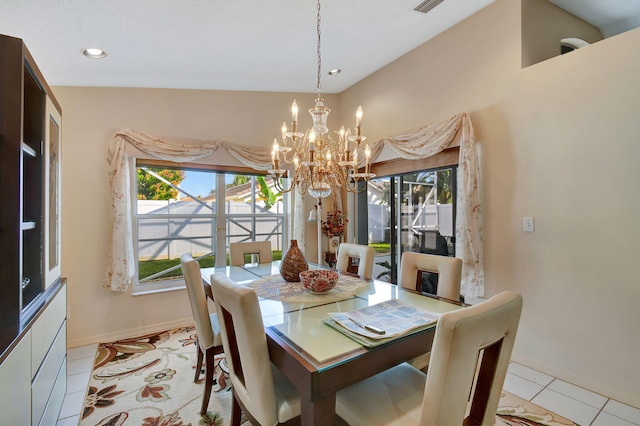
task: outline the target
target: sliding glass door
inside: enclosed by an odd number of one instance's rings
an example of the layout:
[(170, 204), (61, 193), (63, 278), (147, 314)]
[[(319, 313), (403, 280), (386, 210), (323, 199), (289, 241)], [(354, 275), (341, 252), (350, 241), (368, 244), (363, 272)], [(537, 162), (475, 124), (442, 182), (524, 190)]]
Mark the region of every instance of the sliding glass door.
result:
[(369, 182), (367, 194), (368, 204), (368, 243), (376, 248), (376, 258), (373, 277), (396, 283), (401, 256), (404, 251), (410, 251), (449, 256), (454, 256), (455, 227), (456, 166), (434, 170), (427, 170), (380, 178)]

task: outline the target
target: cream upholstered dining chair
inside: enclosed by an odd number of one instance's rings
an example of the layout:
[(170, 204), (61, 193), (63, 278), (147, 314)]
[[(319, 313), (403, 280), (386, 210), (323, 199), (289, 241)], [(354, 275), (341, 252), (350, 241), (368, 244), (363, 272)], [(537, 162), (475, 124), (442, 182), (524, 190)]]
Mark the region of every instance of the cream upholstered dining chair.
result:
[(398, 284), (405, 288), (416, 290), (422, 293), (422, 272), (438, 273), (437, 290), (437, 296), (448, 299), (458, 301), (460, 300), (460, 294), (462, 267), (462, 260), (458, 258), (452, 257), (412, 252), (403, 252), (402, 254)]
[(272, 263), (273, 255), (271, 248), (271, 241), (260, 241), (258, 242), (253, 242), (231, 243), (229, 247), (230, 255), (230, 266), (241, 266), (245, 264), (245, 255), (253, 254), (257, 254), (259, 258), (259, 263)]
[[(403, 252), (401, 260), (400, 275), (399, 273), (398, 282), (402, 287), (422, 292), (422, 272), (438, 273), (437, 286), (437, 296), (452, 300), (459, 301), (460, 296), (462, 265), (462, 260), (458, 258), (438, 255), (410, 252)], [(416, 368), (423, 370), (428, 367), (429, 363), (430, 353), (428, 352), (413, 359), (409, 363)]]
[(439, 319), (435, 334), (430, 369), (426, 375), (408, 364), (404, 363), (345, 389), (337, 394), (336, 409), (338, 415), (352, 426), (368, 425), (494, 425), (495, 416), (513, 347), (522, 307), (522, 297), (517, 293), (503, 292), (480, 304), (446, 313)]
[(181, 264), (193, 315), (196, 327), (196, 333), (197, 361), (194, 382), (198, 382), (204, 359), (205, 369), (205, 385), (200, 414), (205, 414), (209, 403), (213, 383), (214, 363), (214, 356), (223, 352), (222, 338), (217, 313), (210, 314), (208, 309), (207, 300), (198, 262), (194, 260), (190, 253), (186, 253), (181, 256)]
[(239, 426), (242, 412), (249, 418), (252, 424), (266, 426), (299, 422), (300, 410), (300, 402), (299, 393), (289, 381), (270, 361), (261, 312), (256, 293), (250, 288), (237, 284), (221, 273), (216, 273), (211, 276), (211, 285), (217, 312), (220, 316), (222, 337), (232, 382), (233, 396), (231, 419), (231, 426)]
[[(365, 245), (352, 244), (348, 243), (341, 243), (338, 249), (336, 270), (342, 271), (353, 272), (366, 279), (371, 278), (375, 252), (373, 248)], [(351, 269), (352, 259), (359, 259), (358, 267), (356, 272)]]

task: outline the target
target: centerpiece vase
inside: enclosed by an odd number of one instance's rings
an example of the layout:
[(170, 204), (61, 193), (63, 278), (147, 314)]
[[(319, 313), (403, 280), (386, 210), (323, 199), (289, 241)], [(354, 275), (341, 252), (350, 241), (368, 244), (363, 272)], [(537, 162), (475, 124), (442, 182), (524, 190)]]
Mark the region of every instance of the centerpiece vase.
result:
[(308, 270), (308, 264), (297, 244), (297, 240), (291, 240), (290, 247), (285, 256), (282, 260), (280, 266), (280, 274), (287, 282), (300, 282), (299, 273)]

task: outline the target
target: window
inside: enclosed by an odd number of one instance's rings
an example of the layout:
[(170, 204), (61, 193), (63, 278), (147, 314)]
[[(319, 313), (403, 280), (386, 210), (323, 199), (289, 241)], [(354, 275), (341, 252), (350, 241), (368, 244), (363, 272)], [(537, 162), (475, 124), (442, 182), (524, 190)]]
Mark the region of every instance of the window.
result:
[[(280, 258), (283, 244), (284, 212), (284, 200), (282, 194), (275, 193), (270, 180), (260, 176), (224, 173), (206, 170), (137, 166), (137, 195), (134, 225), (134, 235), (138, 235), (134, 247), (137, 256), (138, 274), (133, 293), (142, 293), (184, 288), (180, 259), (182, 253), (189, 252), (199, 262), (201, 267), (224, 266), (228, 264), (228, 248), (230, 242), (270, 240), (274, 249), (274, 259)], [(217, 195), (224, 194), (224, 200)]]
[(368, 202), (368, 243), (376, 249), (373, 277), (397, 283), (397, 275), (402, 253), (408, 251), (454, 256), (456, 180), (457, 166), (400, 174), (369, 181), (367, 194)]

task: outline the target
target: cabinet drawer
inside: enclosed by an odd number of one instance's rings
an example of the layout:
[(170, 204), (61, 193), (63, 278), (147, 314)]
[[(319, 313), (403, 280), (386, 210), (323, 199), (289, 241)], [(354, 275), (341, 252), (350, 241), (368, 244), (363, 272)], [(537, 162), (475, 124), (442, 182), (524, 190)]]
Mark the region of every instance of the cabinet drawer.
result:
[(30, 424), (31, 409), (30, 404), (30, 375), (31, 332), (29, 331), (23, 337), (13, 350), (4, 361), (0, 365), (0, 425), (17, 425)]
[(41, 426), (55, 425), (57, 421), (64, 399), (66, 392), (66, 382), (67, 378), (66, 369), (66, 356), (61, 366), (49, 400), (39, 424)]
[(31, 368), (32, 380), (40, 367), (66, 316), (66, 286), (64, 286), (32, 326), (32, 358)]
[(57, 335), (52, 346), (32, 383), (32, 390), (31, 394), (32, 400), (32, 423), (35, 424), (39, 423), (57, 379), (62, 364), (66, 358), (66, 322), (64, 322)]

